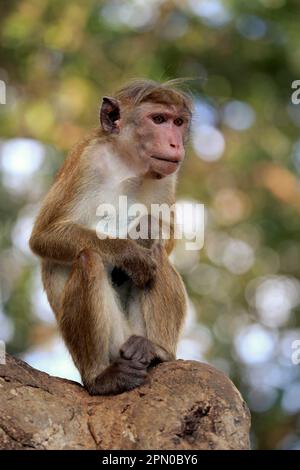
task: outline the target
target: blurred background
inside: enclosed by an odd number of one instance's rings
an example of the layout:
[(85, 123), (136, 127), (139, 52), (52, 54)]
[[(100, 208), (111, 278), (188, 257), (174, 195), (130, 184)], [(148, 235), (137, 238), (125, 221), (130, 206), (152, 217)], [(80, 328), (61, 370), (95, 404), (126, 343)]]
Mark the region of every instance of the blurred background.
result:
[(188, 88), (194, 99), (195, 113), (188, 154), (179, 178), (178, 195), (181, 202), (197, 202), (205, 204), (206, 220), (204, 249), (187, 253), (179, 242), (173, 259), (184, 278), (190, 297), (189, 314), (185, 332), (179, 347), (179, 357), (209, 362), (229, 375), (244, 396), (252, 412), (252, 447), (258, 449), (300, 449), (300, 366), (292, 362), (292, 343), (300, 337), (300, 105), (292, 105), (292, 81), (300, 78), (300, 47), (299, 4), (298, 0), (230, 0), (119, 0), (105, 1), (11, 0), (0, 4), (0, 79), (6, 84), (6, 104), (0, 104), (0, 339), (6, 342), (8, 352), (19, 356), (35, 367), (52, 374), (79, 380), (79, 376), (57, 332), (56, 324), (42, 288), (38, 261), (29, 251), (28, 238), (41, 201), (69, 149), (92, 127), (97, 126), (101, 95), (111, 93), (130, 78), (141, 77), (163, 80), (179, 77), (194, 77)]

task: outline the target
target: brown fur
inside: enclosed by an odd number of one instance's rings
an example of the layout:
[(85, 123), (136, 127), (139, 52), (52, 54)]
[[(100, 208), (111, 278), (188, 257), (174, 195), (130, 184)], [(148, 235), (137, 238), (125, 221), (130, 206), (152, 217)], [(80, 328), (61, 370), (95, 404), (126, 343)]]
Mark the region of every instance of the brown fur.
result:
[[(140, 109), (151, 110), (151, 103), (168, 106), (174, 112), (191, 115), (189, 98), (169, 85), (146, 81), (135, 81), (118, 92), (114, 99), (105, 99), (106, 107), (101, 116), (102, 128), (95, 129), (88, 138), (73, 148), (58, 174), (43, 204), (34, 226), (30, 241), (31, 249), (42, 258), (42, 277), (49, 301), (54, 311), (64, 339), (87, 387), (91, 394), (117, 393), (134, 388), (145, 380), (147, 368), (154, 362), (175, 359), (176, 348), (186, 309), (186, 294), (181, 278), (169, 261), (168, 256), (174, 245), (174, 220), (171, 221), (171, 239), (166, 241), (140, 240), (113, 238), (99, 239), (93, 225), (94, 207), (97, 202), (107, 202), (122, 191), (147, 205), (154, 203), (166, 203), (170, 206), (175, 202), (175, 175), (158, 175), (159, 169), (151, 170), (152, 158), (141, 158), (141, 143), (147, 135), (149, 124), (135, 121)], [(120, 122), (128, 129), (121, 134), (119, 120), (110, 118), (110, 109), (120, 105)], [(114, 267), (121, 279), (119, 292), (113, 284), (111, 273)], [(152, 137), (147, 142), (146, 152), (151, 152), (151, 141)], [(188, 129), (182, 133), (183, 144)], [(162, 168), (169, 168), (165, 162)], [(156, 127), (151, 124), (157, 135)], [(144, 103), (149, 103), (145, 109)]]

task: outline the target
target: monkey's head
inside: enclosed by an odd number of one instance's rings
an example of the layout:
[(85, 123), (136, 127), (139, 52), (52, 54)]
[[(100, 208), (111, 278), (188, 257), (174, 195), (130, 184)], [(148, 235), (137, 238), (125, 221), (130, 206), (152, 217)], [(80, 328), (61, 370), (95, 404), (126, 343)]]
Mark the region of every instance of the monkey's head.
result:
[(176, 172), (180, 166), (185, 156), (185, 144), (187, 140), (190, 125), (192, 104), (190, 98), (185, 94), (177, 90), (172, 86), (175, 81), (162, 84), (153, 81), (137, 80), (126, 86), (116, 93), (115, 97), (104, 97), (101, 108), (100, 119), (102, 130), (109, 138), (121, 155), (129, 161), (140, 174), (147, 175), (154, 178), (161, 178)]

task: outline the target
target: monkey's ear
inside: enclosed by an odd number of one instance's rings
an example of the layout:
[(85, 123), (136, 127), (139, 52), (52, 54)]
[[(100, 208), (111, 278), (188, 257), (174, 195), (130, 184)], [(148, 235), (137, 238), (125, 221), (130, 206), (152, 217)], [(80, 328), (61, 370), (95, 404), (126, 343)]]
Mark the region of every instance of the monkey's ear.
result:
[(100, 120), (102, 128), (105, 132), (112, 133), (119, 133), (119, 125), (118, 121), (120, 120), (120, 108), (119, 104), (117, 100), (111, 97), (103, 97), (100, 113)]

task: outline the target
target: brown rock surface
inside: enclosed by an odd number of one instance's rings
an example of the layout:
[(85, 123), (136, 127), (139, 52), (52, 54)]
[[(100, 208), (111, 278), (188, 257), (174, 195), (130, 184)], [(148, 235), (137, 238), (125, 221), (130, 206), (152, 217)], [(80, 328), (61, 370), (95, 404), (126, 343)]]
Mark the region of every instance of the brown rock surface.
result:
[(249, 449), (249, 437), (250, 417), (248, 409), (237, 389), (225, 375), (209, 365), (193, 361), (178, 361), (161, 364), (152, 370), (145, 385), (132, 391), (117, 396), (103, 397), (91, 397), (82, 386), (74, 382), (50, 376), (32, 368), (22, 361), (7, 355), (7, 365), (0, 365), (0, 449), (148, 449)]

